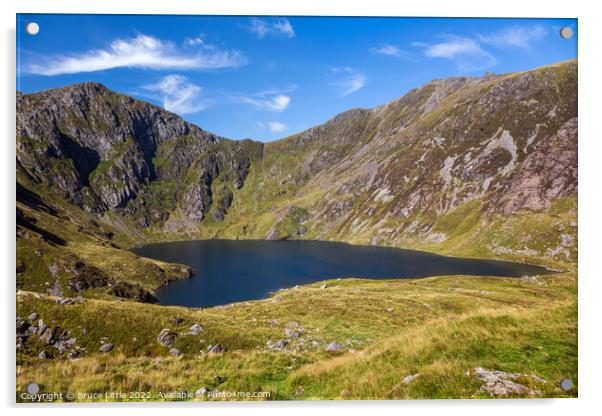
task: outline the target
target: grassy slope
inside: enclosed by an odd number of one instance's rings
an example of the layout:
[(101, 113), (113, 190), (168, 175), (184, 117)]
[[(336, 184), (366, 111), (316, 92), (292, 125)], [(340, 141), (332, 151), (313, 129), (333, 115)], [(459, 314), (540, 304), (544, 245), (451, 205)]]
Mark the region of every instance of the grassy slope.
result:
[[(63, 359), (43, 360), (31, 357), (26, 351), (18, 355), (18, 389), (34, 379), (46, 391), (102, 392), (107, 391), (148, 391), (154, 393), (178, 390), (194, 390), (204, 387), (226, 391), (271, 391), (271, 399), (320, 398), (442, 398), (486, 397), (477, 391), (481, 382), (466, 373), (478, 366), (541, 376), (549, 382), (544, 384), (523, 380), (541, 392), (540, 396), (565, 396), (556, 388), (560, 379), (568, 377), (577, 382), (577, 349), (575, 333), (577, 324), (576, 277), (574, 273), (539, 278), (536, 282), (522, 280), (453, 276), (411, 280), (374, 281), (354, 279), (329, 282), (328, 288), (320, 290), (319, 283), (277, 292), (271, 299), (230, 305), (223, 308), (197, 309), (148, 305), (127, 301), (89, 300), (82, 304), (59, 305), (50, 298), (37, 299), (32, 293), (24, 292), (18, 296), (18, 314), (23, 317), (34, 311), (50, 325), (67, 329), (88, 352), (82, 358), (72, 361)], [(267, 351), (266, 342), (284, 338), (283, 329), (291, 321), (297, 321), (305, 330), (300, 338), (292, 340), (288, 352)], [(173, 357), (154, 340), (162, 328), (170, 328), (180, 334), (175, 346), (184, 353), (183, 357)], [(206, 347), (217, 343), (227, 346), (228, 352), (220, 354), (205, 354)], [(108, 355), (97, 352), (102, 337), (116, 345)], [(199, 336), (183, 335), (194, 322), (200, 322), (205, 329)], [(324, 346), (333, 341), (341, 343), (346, 350), (339, 353), (324, 352)], [(404, 376), (420, 373), (414, 383), (402, 384)], [(27, 348), (37, 351), (48, 346), (32, 343)]]
[[(21, 201), (17, 201), (17, 208), (22, 211), (27, 221), (65, 244), (57, 243), (25, 227), (20, 227), (24, 231), (17, 240), (17, 289), (43, 292), (57, 280), (61, 282), (66, 295), (75, 295), (64, 282), (77, 277), (71, 269), (74, 262), (81, 261), (107, 275), (117, 282), (126, 282), (152, 292), (168, 281), (188, 276), (179, 265), (166, 263), (137, 256), (123, 249), (136, 243), (136, 236), (127, 234), (89, 214), (45, 193), (41, 187), (31, 186), (48, 206), (49, 210), (37, 209)], [(87, 296), (106, 296), (104, 292), (95, 290), (78, 293)], [(54, 267), (57, 271), (53, 277), (51, 271)], [(22, 267), (19, 271), (19, 263)]]

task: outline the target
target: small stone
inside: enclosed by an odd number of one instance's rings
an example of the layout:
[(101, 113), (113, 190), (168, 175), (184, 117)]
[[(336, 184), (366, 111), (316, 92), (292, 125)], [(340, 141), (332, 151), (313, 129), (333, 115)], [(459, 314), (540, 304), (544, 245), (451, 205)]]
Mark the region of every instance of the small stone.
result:
[(79, 352), (75, 350), (71, 350), (67, 355), (67, 358), (71, 360), (72, 360), (78, 357), (79, 356)]
[(321, 286), (320, 284), (320, 289), (325, 289), (329, 286), (326, 284), (322, 284)]
[(38, 314), (34, 312), (35, 313), (33, 313), (28, 316), (28, 320), (31, 321), (36, 321), (34, 320), (38, 319)]
[(51, 328), (45, 327), (44, 331), (41, 333), (40, 338), (41, 339), (47, 343), (45, 344), (52, 344), (53, 342), (53, 338), (54, 332)]
[(403, 378), (402, 383), (404, 384), (408, 384), (418, 377), (421, 374), (417, 373), (415, 374), (409, 375)]
[(281, 339), (275, 342), (269, 340), (267, 343), (268, 348), (272, 350), (281, 351), (285, 349), (289, 342), (289, 341), (285, 339)]
[(68, 349), (62, 341), (60, 341), (56, 343), (55, 342), (54, 347), (58, 349), (59, 354), (63, 354), (68, 351)]
[(200, 323), (194, 323), (190, 328), (188, 333), (191, 335), (199, 335), (203, 328)]
[(290, 328), (285, 328), (284, 333), (286, 337), (293, 338), (299, 338), (300, 336), (300, 332), (297, 330)]
[(50, 357), (50, 355), (45, 351), (41, 351), (38, 356), (39, 358), (44, 359), (49, 359)]
[(177, 334), (166, 328), (161, 331), (157, 338), (157, 342), (162, 345), (166, 347), (172, 347), (175, 342), (177, 338)]
[(103, 343), (100, 348), (99, 351), (105, 353), (106, 353), (112, 350), (114, 346), (110, 343)]
[(343, 350), (343, 346), (341, 344), (334, 342), (327, 344), (324, 351), (339, 351)]
[(217, 345), (209, 345), (207, 349), (208, 352), (211, 353), (221, 353), (226, 351), (226, 347), (223, 346), (219, 344), (215, 344)]
[(181, 351), (179, 349), (175, 348), (170, 348), (169, 353), (170, 354), (174, 356), (178, 356), (182, 355)]

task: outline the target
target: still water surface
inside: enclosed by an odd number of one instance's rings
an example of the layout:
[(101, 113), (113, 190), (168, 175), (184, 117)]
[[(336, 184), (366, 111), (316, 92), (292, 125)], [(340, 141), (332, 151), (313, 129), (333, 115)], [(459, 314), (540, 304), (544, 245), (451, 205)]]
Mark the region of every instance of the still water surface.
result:
[(345, 243), (316, 241), (212, 240), (201, 240), (152, 244), (133, 249), (136, 254), (164, 261), (186, 264), (196, 270), (196, 276), (190, 279), (176, 281), (160, 289), (158, 293), (161, 304), (197, 307), (205, 307), (264, 298), (276, 290), (326, 279), (353, 277), (376, 279), (409, 278), (459, 274), (514, 277), (550, 273), (547, 269), (535, 266), (502, 261), (467, 259), (446, 257), (418, 251), (379, 247), (350, 245)]

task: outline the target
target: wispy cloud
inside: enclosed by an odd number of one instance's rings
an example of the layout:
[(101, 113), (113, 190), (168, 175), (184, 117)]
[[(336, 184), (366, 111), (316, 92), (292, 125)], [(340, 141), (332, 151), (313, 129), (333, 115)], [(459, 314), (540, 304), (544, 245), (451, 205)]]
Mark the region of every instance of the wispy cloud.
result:
[(370, 52), (374, 54), (381, 55), (389, 56), (399, 58), (410, 59), (411, 55), (409, 52), (401, 50), (399, 47), (389, 44), (383, 44), (382, 46), (370, 48)]
[(440, 35), (442, 42), (431, 44), (416, 42), (412, 45), (422, 48), (425, 56), (431, 58), (442, 58), (454, 61), (461, 71), (474, 71), (488, 68), (496, 63), (496, 58), (490, 53), (482, 48), (479, 43), (470, 38), (447, 34)]
[(263, 38), (269, 35), (274, 36), (294, 37), (295, 35), (294, 29), (288, 19), (284, 18), (277, 18), (269, 20), (258, 18), (252, 18), (249, 25), (247, 27), (248, 31), (260, 38)]
[(266, 129), (273, 133), (281, 133), (287, 130), (288, 128), (289, 127), (285, 124), (277, 121), (268, 121), (264, 122), (258, 122), (258, 126), (263, 129)]
[(514, 26), (503, 29), (499, 31), (490, 33), (485, 35), (479, 35), (478, 37), (481, 42), (487, 44), (503, 49), (514, 47), (530, 50), (533, 42), (543, 39), (548, 33), (544, 26), (540, 25), (535, 25), (533, 26)]
[(217, 46), (208, 42), (207, 42), (205, 34), (201, 34), (197, 36), (192, 38), (187, 38), (184, 42), (185, 46), (190, 47), (199, 47), (209, 51), (214, 51), (219, 50)]
[(334, 79), (329, 83), (338, 89), (341, 97), (347, 96), (363, 88), (366, 83), (366, 77), (364, 73), (353, 68), (349, 67), (336, 67), (331, 69), (330, 75)]
[(250, 104), (259, 109), (280, 112), (284, 111), (289, 105), (292, 99), (288, 96), (283, 94), (280, 94), (272, 97), (241, 97), (241, 101)]
[(272, 89), (250, 94), (235, 94), (234, 97), (237, 101), (252, 105), (254, 107), (261, 110), (277, 112), (281, 112), (287, 109), (291, 102), (291, 98), (288, 94), (297, 89), (297, 86), (293, 84), (286, 88), (282, 89)]
[(201, 95), (202, 88), (189, 81), (186, 77), (176, 74), (164, 76), (158, 83), (143, 86), (144, 89), (158, 95), (153, 98), (160, 100), (166, 110), (179, 114), (186, 114), (199, 112), (207, 107), (208, 103), (203, 101)]
[(92, 50), (79, 54), (50, 56), (46, 58), (37, 59), (35, 63), (24, 64), (24, 72), (49, 76), (87, 72), (92, 72), (117, 68), (139, 68), (159, 70), (178, 69), (212, 69), (242, 66), (247, 62), (240, 52), (233, 50), (226, 50), (201, 48), (201, 50), (191, 53), (178, 50), (173, 43), (143, 34), (140, 34), (133, 38), (125, 39), (117, 39), (110, 43), (107, 48)]

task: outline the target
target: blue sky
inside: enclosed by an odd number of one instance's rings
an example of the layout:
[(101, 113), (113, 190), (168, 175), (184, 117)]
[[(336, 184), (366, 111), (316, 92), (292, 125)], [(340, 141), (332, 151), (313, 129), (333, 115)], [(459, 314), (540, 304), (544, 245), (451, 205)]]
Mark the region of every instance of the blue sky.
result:
[[(324, 122), (340, 112), (357, 107), (371, 107), (385, 103), (433, 79), (459, 75), (478, 76), (488, 71), (502, 73), (524, 70), (577, 57), (577, 19), (497, 19), (282, 17), (86, 15), (43, 15), (23, 14), (17, 16), (17, 90), (27, 93), (84, 81), (101, 82), (109, 88), (164, 107), (206, 130), (233, 139), (250, 138), (269, 141), (295, 133)], [(38, 22), (41, 31), (35, 36), (28, 35), (24, 29), (28, 22)], [(571, 27), (576, 34), (569, 40), (559, 37), (560, 27)]]

